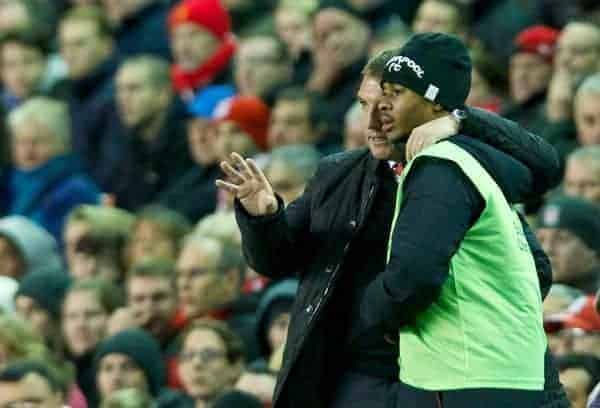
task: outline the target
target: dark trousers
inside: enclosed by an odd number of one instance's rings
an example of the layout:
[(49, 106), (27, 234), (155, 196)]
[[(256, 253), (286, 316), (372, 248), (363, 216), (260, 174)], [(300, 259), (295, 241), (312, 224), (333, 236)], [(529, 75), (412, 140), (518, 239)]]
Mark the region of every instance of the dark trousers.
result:
[(333, 395), (328, 408), (473, 408), (539, 408), (542, 404), (543, 392), (503, 389), (476, 389), (436, 392), (425, 391), (414, 388), (396, 381), (369, 376), (354, 372), (347, 372), (342, 375)]

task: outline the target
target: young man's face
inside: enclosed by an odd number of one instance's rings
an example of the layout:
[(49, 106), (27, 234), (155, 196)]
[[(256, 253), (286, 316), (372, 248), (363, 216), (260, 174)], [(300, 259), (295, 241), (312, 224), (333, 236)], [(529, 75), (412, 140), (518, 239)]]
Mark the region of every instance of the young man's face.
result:
[(80, 356), (93, 349), (104, 337), (106, 330), (108, 318), (107, 313), (98, 300), (95, 294), (90, 290), (77, 290), (69, 293), (65, 299), (63, 306), (62, 317), (62, 328), (64, 337), (69, 351), (75, 356)]
[(407, 139), (414, 128), (426, 122), (431, 119), (431, 105), (419, 95), (407, 88), (401, 85), (389, 83), (383, 83), (383, 96), (380, 108), (382, 112), (381, 118), (382, 122), (382, 128), (390, 142)]
[(60, 52), (68, 67), (68, 74), (70, 78), (75, 79), (83, 78), (87, 76), (91, 73), (109, 56), (112, 49), (112, 39), (101, 36), (98, 24), (89, 20), (65, 20), (61, 25), (59, 31)]
[(20, 381), (10, 382), (0, 382), (0, 408), (30, 407), (53, 408), (62, 408), (64, 402), (61, 393), (53, 391), (48, 381), (37, 373), (31, 372), (23, 377)]
[(413, 23), (413, 30), (415, 33), (434, 32), (439, 32), (458, 35), (462, 33), (459, 24), (459, 16), (456, 9), (450, 5), (434, 0), (429, 0), (422, 3), (417, 12), (417, 14)]
[(0, 76), (4, 87), (18, 98), (24, 98), (28, 97), (34, 93), (44, 73), (45, 67), (45, 57), (40, 50), (17, 42), (10, 42), (3, 45), (0, 49)]
[(175, 26), (171, 33), (171, 44), (175, 61), (184, 71), (192, 71), (198, 68), (212, 56), (217, 50), (219, 46), (219, 40), (210, 32), (200, 27), (196, 24), (186, 23)]
[(37, 303), (36, 300), (28, 296), (20, 295), (15, 298), (15, 310), (18, 316), (24, 320), (30, 322), (32, 326), (40, 336), (44, 336), (54, 332), (53, 322), (50, 314)]
[(373, 76), (365, 75), (360, 85), (357, 96), (361, 108), (362, 122), (363, 126), (361, 130), (371, 153), (376, 158), (382, 160), (389, 159), (392, 154), (394, 148), (383, 132), (382, 127), (382, 113), (380, 109), (380, 105), (383, 97), (383, 92), (380, 83), (380, 78)]
[(590, 160), (569, 159), (566, 167), (564, 181), (564, 189), (566, 194), (573, 196), (581, 197), (600, 205), (600, 163), (594, 163)]
[(147, 391), (148, 387), (147, 379), (145, 374), (133, 360), (124, 354), (116, 353), (112, 353), (103, 357), (100, 361), (96, 380), (99, 393), (102, 400), (106, 399), (113, 393), (124, 388), (134, 388), (143, 391)]
[(170, 319), (172, 318), (175, 311), (176, 301), (173, 288), (170, 280), (166, 278), (155, 276), (132, 276), (127, 283), (127, 302), (133, 311), (137, 323), (159, 339), (164, 337), (168, 333)]
[(305, 143), (311, 143), (316, 140), (317, 136), (311, 122), (310, 115), (310, 108), (308, 100), (285, 100), (283, 99), (276, 102), (271, 115), (268, 133), (268, 143), (270, 148), (274, 148), (290, 144)]
[(141, 260), (146, 257), (156, 257), (174, 259), (177, 251), (176, 244), (170, 236), (156, 223), (149, 220), (142, 220), (135, 227), (129, 239), (128, 256), (131, 264)]
[(539, 55), (521, 52), (512, 56), (510, 60), (509, 77), (511, 98), (517, 103), (524, 103), (536, 94), (540, 93), (548, 87), (552, 73), (552, 65)]
[(574, 116), (577, 129), (577, 138), (580, 144), (584, 146), (587, 146), (600, 144), (600, 95), (592, 93), (581, 93), (576, 95), (575, 102), (575, 109)]

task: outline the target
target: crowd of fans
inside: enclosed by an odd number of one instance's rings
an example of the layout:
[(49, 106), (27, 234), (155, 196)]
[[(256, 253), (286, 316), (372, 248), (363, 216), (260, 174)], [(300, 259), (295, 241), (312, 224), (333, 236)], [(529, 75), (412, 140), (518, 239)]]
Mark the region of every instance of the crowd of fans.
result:
[(564, 181), (556, 191), (524, 207), (537, 228), (538, 237), (552, 262), (555, 283), (543, 307), (550, 348), (558, 358), (560, 377), (573, 407), (600, 406), (600, 306), (595, 297), (600, 285), (600, 6), (593, 0), (0, 0), (0, 406), (10, 401), (42, 401), (49, 407), (270, 407), (297, 284), (295, 278), (269, 282), (245, 265), (239, 232), (232, 210), (233, 198), (215, 188), (215, 179), (224, 177), (218, 163), (229, 160), (232, 152), (255, 158), (286, 204), (299, 197), (324, 155), (365, 146), (363, 119), (355, 95), (366, 60), (382, 50), (400, 47), (412, 32), (438, 31), (458, 35), (469, 45), (474, 69), (468, 104), (498, 113), (542, 136), (558, 150), (564, 165)]

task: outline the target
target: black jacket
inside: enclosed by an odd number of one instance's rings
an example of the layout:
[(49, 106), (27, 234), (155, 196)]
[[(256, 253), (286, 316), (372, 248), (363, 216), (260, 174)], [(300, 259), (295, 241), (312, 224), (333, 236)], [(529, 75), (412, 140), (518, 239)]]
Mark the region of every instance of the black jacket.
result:
[[(318, 408), (326, 405), (326, 394), (330, 385), (323, 364), (328, 354), (334, 352), (335, 339), (328, 339), (328, 327), (335, 322), (327, 309), (334, 295), (340, 296), (339, 281), (348, 268), (345, 262), (355, 239), (367, 221), (375, 198), (382, 183), (377, 171), (381, 161), (375, 160), (365, 148), (326, 157), (321, 163), (316, 175), (300, 198), (283, 210), (281, 204), (278, 213), (263, 217), (250, 217), (236, 202), (236, 214), (242, 234), (244, 251), (249, 264), (260, 273), (275, 278), (296, 274), (300, 276), (300, 287), (293, 309), (284, 358), (274, 398), (274, 407), (309, 407)], [(467, 121), (463, 132), (474, 135), (519, 159), (530, 168), (535, 182), (531, 188), (532, 193), (539, 194), (554, 186), (560, 178), (558, 159), (553, 149), (539, 138), (528, 133), (515, 124), (477, 110)], [(382, 272), (385, 268), (385, 257), (367, 255), (368, 269)], [(381, 226), (381, 235), (387, 237), (390, 227)], [(339, 339), (342, 346), (348, 339)]]

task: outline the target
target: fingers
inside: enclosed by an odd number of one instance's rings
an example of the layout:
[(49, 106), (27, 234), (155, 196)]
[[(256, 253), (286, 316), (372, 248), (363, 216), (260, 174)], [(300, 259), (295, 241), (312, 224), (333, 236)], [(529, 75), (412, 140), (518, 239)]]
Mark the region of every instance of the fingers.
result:
[(252, 173), (252, 174), (263, 186), (265, 188), (269, 191), (273, 191), (272, 190), (271, 186), (263, 172), (261, 171), (255, 161), (251, 159), (249, 159), (245, 162), (247, 162), (248, 166)]
[(228, 177), (234, 182), (238, 182), (242, 183), (242, 182), (246, 181), (246, 179), (239, 171), (235, 169), (227, 162), (223, 161), (220, 165), (221, 168)]
[(242, 176), (246, 179), (248, 179), (252, 178), (252, 173), (248, 165), (244, 159), (243, 160), (242, 156), (237, 153), (233, 152), (231, 155), (231, 157), (234, 161), (237, 166), (238, 166), (238, 170)]
[(237, 195), (240, 190), (241, 189), (237, 186), (233, 184), (219, 179), (219, 180), (216, 181), (216, 186), (235, 195)]

